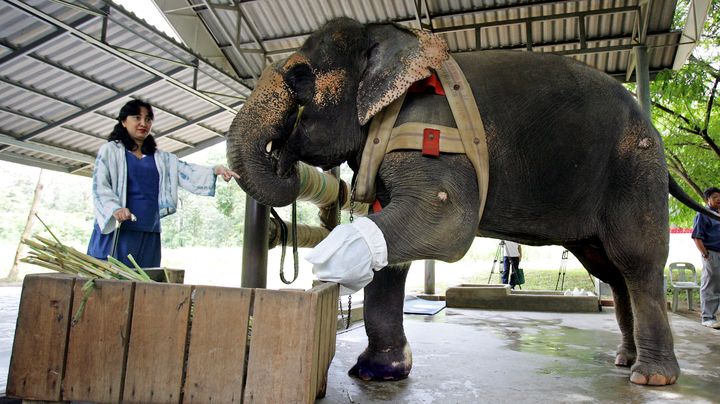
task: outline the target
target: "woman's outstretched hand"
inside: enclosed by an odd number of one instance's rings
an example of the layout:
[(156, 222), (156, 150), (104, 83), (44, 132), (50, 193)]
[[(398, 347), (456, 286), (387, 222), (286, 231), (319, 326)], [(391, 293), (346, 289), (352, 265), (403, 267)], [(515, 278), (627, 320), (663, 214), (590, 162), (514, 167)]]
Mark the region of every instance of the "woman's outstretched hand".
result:
[(239, 179), (239, 175), (233, 171), (224, 166), (220, 165), (218, 165), (214, 167), (214, 171), (215, 175), (222, 176), (223, 180), (227, 182), (231, 180), (232, 178)]

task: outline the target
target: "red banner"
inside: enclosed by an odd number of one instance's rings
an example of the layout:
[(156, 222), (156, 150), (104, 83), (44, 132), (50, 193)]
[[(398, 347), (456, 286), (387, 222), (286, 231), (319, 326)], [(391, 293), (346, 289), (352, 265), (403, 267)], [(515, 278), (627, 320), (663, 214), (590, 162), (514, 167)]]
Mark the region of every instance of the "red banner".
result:
[(677, 234), (692, 233), (692, 228), (670, 228), (670, 233), (673, 234)]

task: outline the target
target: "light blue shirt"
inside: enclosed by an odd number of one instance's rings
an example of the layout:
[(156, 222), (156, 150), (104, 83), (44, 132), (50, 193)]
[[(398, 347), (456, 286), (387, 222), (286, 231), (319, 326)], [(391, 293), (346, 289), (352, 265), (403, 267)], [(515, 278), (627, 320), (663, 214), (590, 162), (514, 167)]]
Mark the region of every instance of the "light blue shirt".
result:
[[(102, 233), (107, 234), (115, 230), (116, 221), (112, 214), (118, 209), (126, 207), (127, 183), (127, 165), (125, 155), (125, 148), (121, 142), (110, 141), (99, 148), (93, 173), (93, 199), (95, 210), (95, 218)], [(216, 178), (213, 167), (204, 166), (183, 162), (171, 153), (158, 150), (154, 153), (160, 181), (159, 187), (158, 203), (160, 218), (176, 212), (178, 199), (178, 186), (194, 194), (209, 196), (214, 196)]]

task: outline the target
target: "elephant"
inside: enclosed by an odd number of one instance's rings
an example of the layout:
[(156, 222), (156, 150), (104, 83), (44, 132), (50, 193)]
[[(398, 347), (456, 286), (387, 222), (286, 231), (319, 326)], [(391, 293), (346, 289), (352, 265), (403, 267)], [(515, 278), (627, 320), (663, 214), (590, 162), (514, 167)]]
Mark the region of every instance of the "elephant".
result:
[[(668, 174), (661, 137), (632, 95), (615, 79), (573, 59), (556, 55), (506, 50), (453, 53), (469, 84), (483, 121), (489, 157), (489, 181), (483, 213), (479, 214), (480, 194), (475, 169), (465, 154), (444, 154), (430, 158), (415, 150), (395, 150), (385, 155), (377, 173), (375, 194), (382, 208), (366, 216), (384, 233), (388, 266), (377, 272), (365, 289), (364, 316), (368, 345), (349, 373), (366, 380), (399, 380), (407, 377), (412, 367), (412, 354), (403, 327), (404, 286), (410, 261), (427, 259), (455, 262), (464, 256), (476, 236), (513, 240), (528, 245), (561, 245), (571, 251), (591, 274), (610, 285), (615, 299), (616, 316), (622, 336), (614, 364), (630, 368), (630, 382), (643, 385), (675, 384), (680, 372), (673, 348), (673, 338), (668, 322), (663, 284), (664, 265), (668, 254), (668, 192), (695, 210), (702, 210)], [(254, 90), (233, 121), (227, 135), (227, 156), (230, 168), (239, 174), (238, 182), (247, 195), (264, 205), (283, 206), (291, 203), (299, 194), (298, 161), (328, 170), (345, 162), (357, 173), (372, 117), (401, 95), (414, 82), (427, 77), (448, 55), (447, 45), (436, 35), (390, 23), (364, 25), (346, 17), (327, 22), (288, 58), (266, 66)], [(442, 94), (407, 93), (396, 123), (421, 122), (457, 127), (450, 108)]]

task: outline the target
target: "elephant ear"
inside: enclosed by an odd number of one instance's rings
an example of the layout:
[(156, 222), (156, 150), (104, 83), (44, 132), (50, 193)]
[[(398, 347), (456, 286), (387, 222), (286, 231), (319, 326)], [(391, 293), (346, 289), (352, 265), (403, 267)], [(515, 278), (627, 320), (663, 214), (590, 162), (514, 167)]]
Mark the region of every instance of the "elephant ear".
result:
[(359, 84), (357, 100), (358, 119), (361, 125), (365, 125), (373, 116), (400, 96), (415, 82), (431, 75), (430, 68), (437, 69), (448, 57), (448, 51), (447, 44), (440, 37), (424, 31), (407, 28), (391, 24), (369, 26), (368, 31), (372, 41), (371, 47), (368, 52), (366, 69), (363, 73)]

